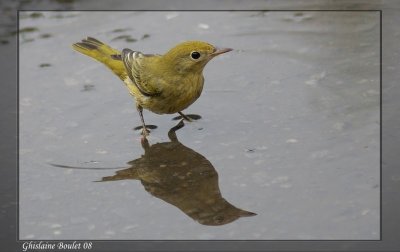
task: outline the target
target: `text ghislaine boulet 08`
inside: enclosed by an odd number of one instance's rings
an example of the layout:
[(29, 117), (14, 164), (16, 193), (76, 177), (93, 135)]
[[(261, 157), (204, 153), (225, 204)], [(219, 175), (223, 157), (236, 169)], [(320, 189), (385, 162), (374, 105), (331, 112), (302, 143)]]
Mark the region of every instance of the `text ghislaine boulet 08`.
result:
[(22, 250), (25, 252), (32, 250), (58, 250), (56, 249), (63, 250), (76, 250), (85, 249), (89, 250), (92, 249), (92, 242), (79, 242), (75, 241), (71, 242), (48, 242), (38, 241), (36, 242), (31, 241), (27, 242), (22, 243)]

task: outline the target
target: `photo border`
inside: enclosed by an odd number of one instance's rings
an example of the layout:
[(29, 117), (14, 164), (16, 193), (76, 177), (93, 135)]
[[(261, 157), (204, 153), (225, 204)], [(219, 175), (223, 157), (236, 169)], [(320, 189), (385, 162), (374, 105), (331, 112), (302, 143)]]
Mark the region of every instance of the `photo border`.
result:
[[(387, 51), (400, 52), (394, 45), (395, 34), (390, 33), (390, 29), (383, 26), (385, 22), (390, 24), (390, 20), (385, 19), (385, 13), (390, 11), (384, 6), (376, 6), (372, 4), (376, 8), (372, 9), (355, 10), (350, 8), (331, 10), (299, 9), (288, 9), (272, 10), (260, 8), (256, 9), (236, 9), (226, 8), (217, 11), (356, 11), (378, 11), (380, 15), (380, 123), (380, 191), (380, 224), (380, 240), (373, 241), (365, 240), (238, 240), (223, 241), (219, 240), (203, 241), (192, 240), (176, 241), (163, 240), (153, 241), (142, 240), (132, 241), (121, 240), (103, 241), (93, 241), (94, 247), (91, 251), (130, 251), (134, 250), (159, 251), (171, 250), (178, 251), (198, 250), (217, 251), (229, 250), (234, 251), (255, 251), (259, 250), (268, 251), (284, 250), (291, 251), (320, 251), (324, 250), (347, 251), (361, 250), (366, 251), (394, 251), (400, 248), (399, 229), (399, 180), (400, 176), (396, 168), (400, 166), (396, 152), (399, 145), (398, 119), (393, 120), (394, 116), (399, 117), (399, 107), (400, 99), (395, 99), (395, 95), (384, 94), (383, 81), (389, 80), (390, 93), (394, 92), (399, 94), (399, 88), (394, 83), (397, 79), (393, 70), (384, 72), (383, 63), (394, 68), (398, 67), (398, 60)], [(7, 248), (14, 251), (22, 251), (22, 243), (26, 240), (18, 240), (18, 224), (17, 220), (18, 206), (18, 134), (19, 130), (18, 119), (18, 38), (14, 35), (7, 45), (0, 45), (1, 49), (9, 48), (1, 54), (14, 54), (14, 57), (0, 57), (0, 63), (3, 79), (0, 101), (1, 130), (2, 140), (0, 145), (2, 172), (0, 187), (2, 194), (2, 221), (0, 239), (3, 249)], [(124, 10), (169, 11), (179, 11), (175, 9), (145, 8), (135, 9), (135, 2), (130, 2), (132, 7)], [(105, 11), (98, 6), (89, 10), (87, 4), (82, 9), (78, 5), (66, 10), (76, 11)], [(42, 11), (63, 10), (37, 6), (41, 8), (24, 9), (22, 10)], [(191, 11), (213, 11), (212, 9), (191, 9)], [(352, 1), (347, 1), (345, 5), (351, 6)], [(388, 61), (384, 58), (383, 53), (386, 53)], [(18, 27), (18, 18), (16, 18), (16, 23), (15, 27)], [(388, 38), (394, 39), (391, 45)], [(385, 35), (385, 44), (381, 44)], [(181, 1), (164, 1), (168, 3)], [(148, 4), (155, 3), (149, 0)], [(18, 17), (18, 10), (15, 15)], [(383, 172), (383, 163), (385, 172)]]

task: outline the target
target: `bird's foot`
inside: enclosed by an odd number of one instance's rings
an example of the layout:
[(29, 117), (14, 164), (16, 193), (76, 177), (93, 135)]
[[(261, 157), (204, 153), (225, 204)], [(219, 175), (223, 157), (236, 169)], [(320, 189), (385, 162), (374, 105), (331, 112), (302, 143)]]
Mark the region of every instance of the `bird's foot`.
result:
[(147, 136), (150, 134), (150, 130), (146, 128), (142, 128), (141, 136), (142, 135), (145, 139), (146, 137)]
[(183, 119), (189, 122), (191, 122), (201, 119), (201, 116), (196, 114), (188, 114), (186, 115), (181, 112), (177, 112), (181, 115), (179, 116), (175, 117), (171, 120), (178, 120)]
[(134, 127), (133, 130), (141, 130), (141, 135), (145, 137), (149, 135), (151, 131), (150, 129), (155, 129), (158, 127), (155, 125), (145, 125), (145, 126), (144, 128), (141, 124), (140, 126)]
[(184, 120), (189, 121), (187, 122), (192, 122), (193, 121), (190, 117), (185, 115), (186, 114), (181, 113), (180, 114)]

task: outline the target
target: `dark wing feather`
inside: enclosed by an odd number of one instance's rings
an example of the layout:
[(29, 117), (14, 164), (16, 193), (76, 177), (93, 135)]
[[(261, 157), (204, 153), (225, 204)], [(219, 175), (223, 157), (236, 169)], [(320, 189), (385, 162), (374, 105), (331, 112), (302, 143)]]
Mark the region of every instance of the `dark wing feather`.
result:
[(149, 56), (143, 54), (137, 51), (133, 51), (129, 49), (123, 49), (121, 54), (121, 58), (123, 62), (129, 77), (141, 93), (145, 96), (156, 96), (160, 95), (160, 91), (155, 88), (151, 86), (151, 83), (145, 83), (141, 76), (142, 69), (141, 62), (144, 58)]

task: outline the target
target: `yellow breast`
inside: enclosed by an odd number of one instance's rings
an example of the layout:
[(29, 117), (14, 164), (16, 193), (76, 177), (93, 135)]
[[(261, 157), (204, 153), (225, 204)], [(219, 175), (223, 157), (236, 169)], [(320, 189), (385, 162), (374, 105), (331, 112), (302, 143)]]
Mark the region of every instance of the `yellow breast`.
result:
[(143, 95), (129, 78), (125, 78), (124, 82), (128, 88), (131, 94), (135, 99), (138, 105), (155, 113), (160, 114), (171, 114), (179, 112), (187, 108), (197, 100), (201, 94), (203, 88), (204, 80), (202, 74), (198, 75), (187, 76), (184, 78), (177, 78), (169, 83), (163, 82), (163, 88), (159, 96), (147, 96)]

